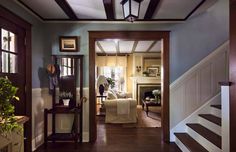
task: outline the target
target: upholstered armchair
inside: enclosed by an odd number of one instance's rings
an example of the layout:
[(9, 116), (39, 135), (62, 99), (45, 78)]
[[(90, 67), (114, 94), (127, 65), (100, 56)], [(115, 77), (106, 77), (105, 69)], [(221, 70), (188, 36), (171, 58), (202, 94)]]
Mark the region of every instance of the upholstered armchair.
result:
[(125, 99), (119, 99), (105, 100), (104, 103), (106, 111), (105, 122), (108, 123), (136, 123), (137, 121), (137, 101), (133, 99), (127, 99), (123, 98)]

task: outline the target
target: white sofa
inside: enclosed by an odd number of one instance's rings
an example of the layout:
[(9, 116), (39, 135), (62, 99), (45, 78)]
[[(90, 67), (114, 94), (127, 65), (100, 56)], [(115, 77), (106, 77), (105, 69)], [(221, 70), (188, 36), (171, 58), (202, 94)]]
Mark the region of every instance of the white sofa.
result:
[[(132, 99), (122, 98), (124, 99), (120, 99), (106, 100), (104, 101), (104, 105), (106, 110), (105, 123), (136, 123), (137, 121), (137, 101), (133, 99)], [(117, 110), (117, 102), (129, 102), (129, 110), (127, 114), (119, 114), (119, 112)]]

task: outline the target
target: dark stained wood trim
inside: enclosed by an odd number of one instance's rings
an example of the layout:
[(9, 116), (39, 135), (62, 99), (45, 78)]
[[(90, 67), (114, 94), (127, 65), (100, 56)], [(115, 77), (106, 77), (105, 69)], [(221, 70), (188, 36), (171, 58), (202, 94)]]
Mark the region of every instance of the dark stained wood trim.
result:
[[(154, 19), (148, 20), (142, 19), (138, 19), (134, 21), (137, 22), (158, 22), (156, 21), (165, 22), (182, 22), (187, 20), (183, 19)], [(114, 21), (119, 22), (123, 22), (127, 20), (121, 19), (108, 20), (106, 19), (78, 19), (76, 20), (72, 20), (75, 21), (101, 21), (112, 22)], [(43, 21), (72, 21), (69, 19), (43, 19)]]
[(219, 85), (224, 86), (231, 86), (232, 84), (232, 82), (219, 82)]
[(162, 100), (162, 126), (163, 124), (162, 131), (162, 140), (166, 142), (169, 142), (169, 107), (169, 35), (170, 35), (169, 31), (89, 31), (89, 100), (89, 114), (90, 112), (89, 118), (90, 116), (89, 123), (89, 138), (90, 142), (95, 142), (97, 137), (96, 113), (95, 86), (95, 51), (95, 42), (102, 39), (119, 39), (152, 40), (158, 40), (163, 39), (164, 47), (162, 53), (161, 51), (162, 63), (163, 67), (161, 87), (162, 91)]
[(128, 56), (130, 55), (125, 53), (111, 54), (101, 53), (97, 53), (97, 56)]
[(115, 19), (114, 16), (114, 9), (113, 0), (103, 0), (103, 2), (106, 14), (108, 20), (114, 20)]
[(153, 16), (156, 10), (158, 5), (160, 2), (160, 0), (150, 0), (150, 2), (148, 6), (147, 10), (144, 17), (145, 20), (149, 20), (152, 19)]
[[(55, 0), (56, 2), (63, 3), (65, 2), (69, 6), (72, 11), (74, 15), (70, 14), (72, 15), (70, 16), (64, 11), (70, 18), (71, 19), (55, 18), (51, 19), (49, 18), (45, 18), (40, 15), (21, 0), (18, 0), (18, 2), (28, 9), (42, 20), (45, 21), (82, 21), (108, 21), (106, 22), (113, 21), (122, 22), (126, 20), (122, 19), (115, 19), (114, 14), (114, 9), (112, 9), (113, 13), (113, 19), (112, 17), (111, 8), (108, 4), (104, 4), (105, 10), (107, 15), (107, 11), (109, 12), (109, 16), (107, 16), (107, 19), (79, 19), (66, 1), (67, 0)], [(157, 8), (160, 0), (151, 0), (149, 4), (150, 10), (148, 9), (144, 17), (144, 19), (138, 19), (135, 21), (148, 22), (157, 22), (155, 21), (177, 22), (186, 21), (201, 5), (207, 0), (202, 0), (185, 18), (181, 19), (167, 19), (169, 18), (161, 19), (152, 19), (153, 13), (154, 15), (155, 9), (153, 12), (153, 10), (155, 6), (153, 6), (156, 5)], [(106, 2), (107, 1), (114, 1), (112, 0), (102, 0)], [(150, 4), (153, 3), (154, 5), (151, 5)], [(64, 10), (63, 7), (62, 9)], [(149, 17), (150, 16), (152, 17)], [(75, 17), (77, 18), (74, 18)]]
[(24, 125), (25, 129), (25, 133), (26, 139), (27, 137), (25, 151), (28, 152), (32, 151), (32, 54), (31, 49), (32, 51), (31, 40), (31, 24), (24, 20), (20, 17), (16, 15), (9, 10), (5, 8), (0, 5), (0, 17), (5, 19), (19, 26), (25, 30), (26, 44), (26, 49), (25, 47), (26, 53), (26, 87), (26, 116), (30, 119)]
[(236, 15), (236, 0), (230, 0), (230, 38), (229, 63), (229, 81), (233, 83), (232, 84), (229, 88), (230, 88), (230, 128), (230, 151), (232, 152), (236, 151), (236, 143), (235, 145), (236, 137), (236, 129), (235, 131), (236, 125), (236, 103), (236, 61), (236, 27), (236, 19), (235, 21)]
[(199, 8), (200, 8), (200, 5), (201, 7), (206, 0), (202, 0), (189, 14), (185, 17), (185, 21), (186, 20)]
[(55, 0), (55, 1), (67, 15), (71, 20), (77, 20), (78, 19), (72, 8), (70, 6), (66, 0)]

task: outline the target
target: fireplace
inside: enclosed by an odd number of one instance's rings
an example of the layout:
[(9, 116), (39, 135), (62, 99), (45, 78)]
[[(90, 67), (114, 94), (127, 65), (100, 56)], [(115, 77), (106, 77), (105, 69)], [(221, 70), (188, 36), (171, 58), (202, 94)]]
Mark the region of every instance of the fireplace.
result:
[(161, 84), (159, 83), (137, 83), (136, 89), (137, 95), (136, 93), (137, 104), (141, 105), (142, 104), (142, 100), (144, 96), (144, 94), (145, 92), (149, 92), (157, 89), (160, 90), (161, 90)]

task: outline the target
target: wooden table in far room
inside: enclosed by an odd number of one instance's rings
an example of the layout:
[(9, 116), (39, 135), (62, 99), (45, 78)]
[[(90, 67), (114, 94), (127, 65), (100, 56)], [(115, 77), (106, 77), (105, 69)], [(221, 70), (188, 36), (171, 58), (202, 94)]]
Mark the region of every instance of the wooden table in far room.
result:
[(146, 114), (148, 117), (149, 107), (150, 106), (161, 106), (161, 103), (155, 102), (157, 101), (152, 101), (144, 99), (142, 99), (142, 105), (143, 111), (146, 106)]
[(104, 99), (108, 98), (107, 97), (106, 93), (105, 95), (97, 95), (96, 98), (101, 100), (99, 102), (98, 104), (97, 102), (97, 106), (99, 104), (100, 105), (99, 112), (97, 110), (97, 116), (105, 116), (105, 110), (104, 103)]

